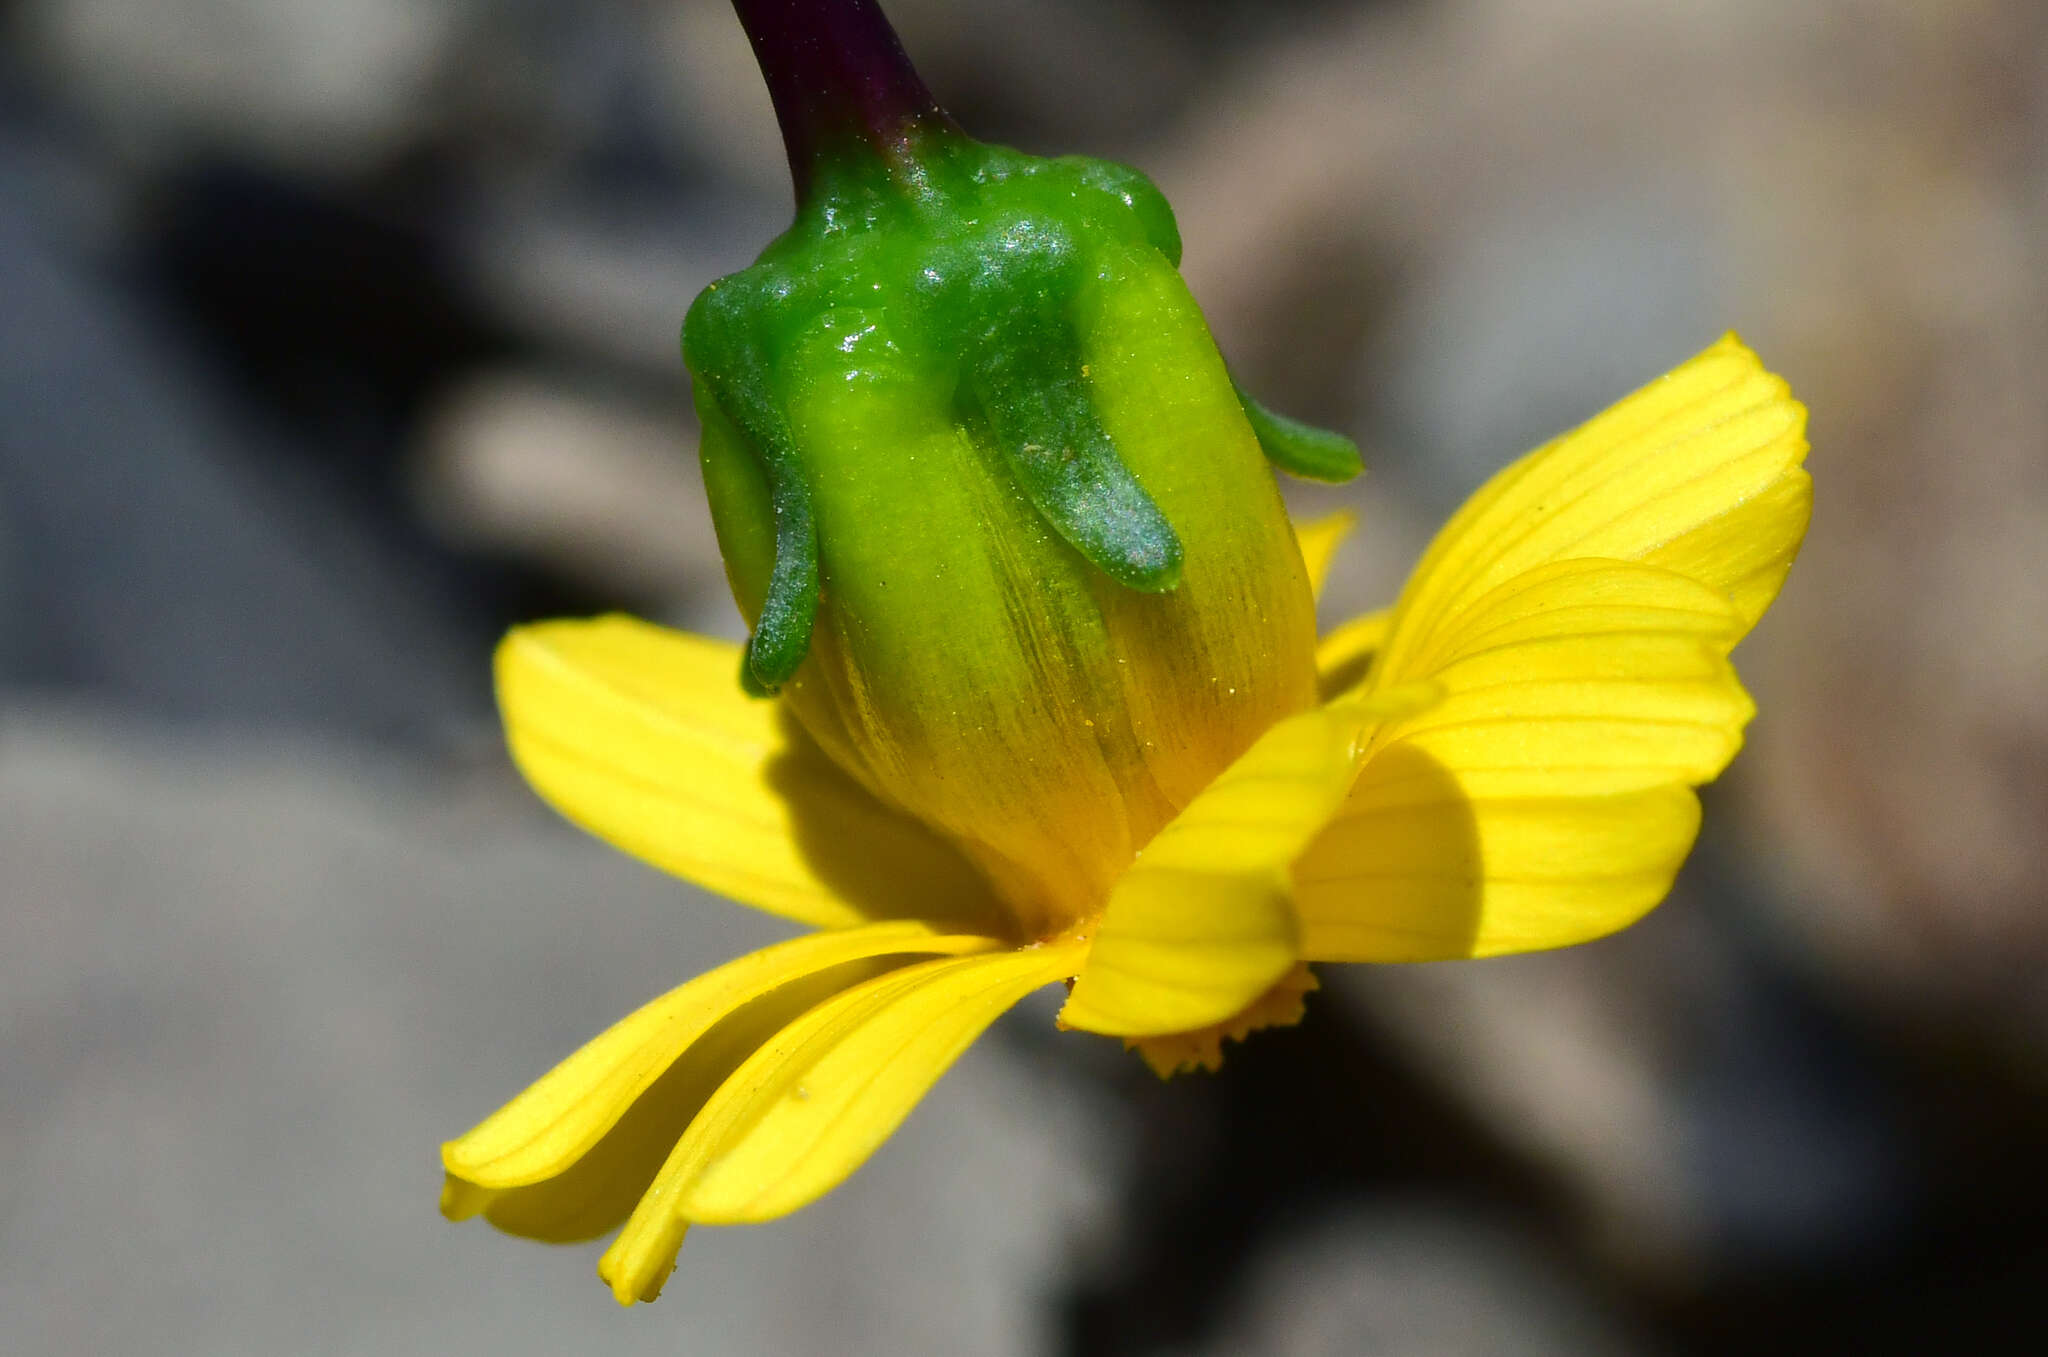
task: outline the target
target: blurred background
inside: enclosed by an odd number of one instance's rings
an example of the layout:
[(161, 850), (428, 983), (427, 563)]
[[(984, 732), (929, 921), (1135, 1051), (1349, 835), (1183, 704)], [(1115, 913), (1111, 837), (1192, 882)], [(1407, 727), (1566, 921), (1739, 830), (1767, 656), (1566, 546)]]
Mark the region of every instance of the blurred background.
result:
[(1151, 171), (1180, 210), (1188, 276), (1228, 355), (1270, 404), (1359, 435), (1371, 470), (1360, 485), (1297, 495), (1302, 513), (1350, 504), (1364, 523), (1325, 600), (1331, 617), (1387, 601), (1434, 524), (1491, 470), (1737, 327), (1810, 405), (1818, 515), (1783, 600), (1738, 657), (1762, 708), (1672, 902), (1627, 934), (1564, 954), (1441, 967), (1330, 969), (1306, 1025), (1235, 1048), (1222, 1075), (1161, 1083), (1109, 1043), (1052, 1033), (1049, 1003), (1007, 1019), (846, 1189), (780, 1225), (694, 1234), (661, 1304), (621, 1314), (591, 1274), (597, 1249), (555, 1251), (438, 1219), (436, 1147), (645, 997), (782, 931), (582, 839), (524, 792), (497, 745), (487, 682), (492, 640), (520, 618), (621, 607), (737, 637), (700, 493), (676, 332), (688, 300), (786, 224), (789, 198), (771, 116), (738, 27), (722, 0), (0, 0), (0, 1346), (13, 1353), (543, 1352), (1397, 1355), (2043, 1351), (2048, 1233), (2048, 9), (2035, 0), (987, 0), (887, 5), (938, 97), (987, 140), (1125, 159)]

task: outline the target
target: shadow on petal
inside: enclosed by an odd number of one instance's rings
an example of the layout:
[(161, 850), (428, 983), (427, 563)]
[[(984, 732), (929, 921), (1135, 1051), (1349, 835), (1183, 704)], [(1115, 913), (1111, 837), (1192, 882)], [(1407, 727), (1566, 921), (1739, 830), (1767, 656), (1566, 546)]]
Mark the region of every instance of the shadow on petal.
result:
[[(1666, 897), (1699, 829), (1699, 801), (1689, 786), (1669, 781), (1598, 791), (1537, 790), (1521, 772), (1504, 784), (1486, 770), (1456, 771), (1425, 751), (1403, 742), (1377, 754), (1340, 815), (1296, 865), (1296, 899), (1306, 959), (1386, 962), (1461, 959), (1550, 949), (1590, 941), (1631, 925)], [(1591, 785), (1610, 785), (1602, 774)]]
[(1303, 957), (1312, 960), (1431, 960), (1473, 955), (1480, 933), (1488, 873), (1475, 808), (1455, 774), (1435, 757), (1412, 745), (1398, 744), (1377, 753), (1362, 772), (1341, 813), (1297, 861), (1293, 869)]
[(929, 920), (966, 931), (1002, 934), (1007, 916), (990, 883), (949, 841), (908, 815), (887, 806), (833, 762), (785, 708), (776, 714), (784, 744), (763, 769), (764, 782), (785, 804), (791, 841), (808, 869), (842, 901), (869, 920), (912, 919)]

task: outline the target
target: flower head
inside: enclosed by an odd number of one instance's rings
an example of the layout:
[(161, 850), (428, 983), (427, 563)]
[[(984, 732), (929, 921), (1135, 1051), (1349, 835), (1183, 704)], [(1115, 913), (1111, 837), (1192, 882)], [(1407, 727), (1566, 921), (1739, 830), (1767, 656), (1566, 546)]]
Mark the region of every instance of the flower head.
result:
[[(1034, 162), (969, 143), (914, 89), (874, 78), (830, 106), (825, 128), (777, 95), (805, 198), (793, 232), (694, 307), (685, 340), (705, 425), (705, 474), (735, 593), (755, 632), (746, 650), (617, 616), (520, 628), (499, 648), (497, 683), (512, 755), (535, 789), (574, 822), (659, 867), (815, 930), (704, 974), (632, 1014), (445, 1151), (444, 1211), (541, 1239), (587, 1239), (624, 1225), (599, 1268), (621, 1302), (654, 1298), (690, 1225), (766, 1221), (808, 1204), (856, 1170), (986, 1025), (1036, 987), (1069, 983), (1061, 1025), (1124, 1038), (1162, 1072), (1218, 1062), (1222, 1041), (1301, 1016), (1311, 962), (1451, 959), (1567, 945), (1625, 927), (1664, 897), (1698, 827), (1696, 787), (1727, 765), (1752, 710), (1727, 657), (1777, 593), (1808, 518), (1802, 410), (1734, 337), (1498, 474), (1439, 534), (1392, 608), (1313, 638), (1311, 598), (1344, 525), (1290, 529), (1262, 460), (1333, 476), (1356, 457), (1344, 442), (1271, 417), (1233, 388), (1175, 271), (1171, 216), (1136, 176), (1087, 162)], [(778, 29), (741, 2), (772, 87)], [(864, 70), (895, 71), (893, 38)]]

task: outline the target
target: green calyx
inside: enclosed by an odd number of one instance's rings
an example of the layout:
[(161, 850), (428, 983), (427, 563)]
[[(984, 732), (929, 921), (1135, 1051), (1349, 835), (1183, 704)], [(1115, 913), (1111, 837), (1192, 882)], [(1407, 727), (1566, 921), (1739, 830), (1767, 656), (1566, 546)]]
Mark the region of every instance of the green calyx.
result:
[[(811, 475), (789, 411), (828, 388), (860, 387), (885, 366), (893, 383), (909, 370), (918, 389), (948, 406), (957, 425), (995, 450), (1014, 487), (1058, 537), (1118, 585), (1142, 592), (1170, 592), (1181, 578), (1183, 543), (1106, 432), (1075, 317), (1078, 300), (1116, 253), (1148, 249), (1177, 266), (1181, 244), (1171, 210), (1155, 187), (1135, 170), (1084, 157), (1041, 159), (973, 141), (946, 124), (908, 122), (884, 149), (851, 139), (844, 153), (814, 160), (795, 223), (753, 265), (706, 288), (689, 310), (683, 337), (684, 360), (708, 402), (757, 463), (772, 516), (773, 560), (746, 653), (749, 690), (771, 693), (793, 676), (807, 654), (820, 600), (819, 542)], [(1357, 473), (1357, 449), (1346, 440), (1272, 414), (1238, 391), (1243, 410), (1269, 460), (1293, 474), (1334, 481)]]

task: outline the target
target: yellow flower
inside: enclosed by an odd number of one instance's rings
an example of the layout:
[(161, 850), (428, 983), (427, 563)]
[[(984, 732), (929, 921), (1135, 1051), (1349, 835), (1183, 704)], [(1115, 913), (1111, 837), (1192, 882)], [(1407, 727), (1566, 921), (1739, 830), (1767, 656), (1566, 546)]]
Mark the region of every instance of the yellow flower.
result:
[[(1135, 852), (1090, 908), (1046, 920), (1015, 907), (939, 833), (864, 791), (794, 727), (786, 706), (739, 695), (740, 648), (614, 616), (516, 630), (498, 653), (498, 690), (514, 757), (534, 787), (568, 818), (651, 864), (816, 930), (729, 963), (654, 1001), (586, 1046), (466, 1136), (445, 1146), (444, 1211), (538, 1239), (583, 1240), (625, 1224), (598, 1267), (620, 1302), (653, 1299), (671, 1270), (687, 1225), (763, 1222), (807, 1205), (857, 1170), (982, 1029), (1034, 988), (1071, 981), (1062, 1025), (1129, 1039), (1161, 1070), (1216, 1062), (1220, 1040), (1300, 1016), (1310, 962), (1439, 960), (1565, 946), (1623, 928), (1662, 900), (1698, 829), (1696, 787), (1728, 764), (1753, 709), (1727, 657), (1775, 596), (1797, 550), (1810, 509), (1802, 408), (1734, 337), (1499, 473), (1439, 533), (1392, 609), (1339, 626), (1315, 652), (1322, 703), (1278, 718)], [(1326, 521), (1298, 534), (1307, 576), (1319, 582), (1344, 526)]]

